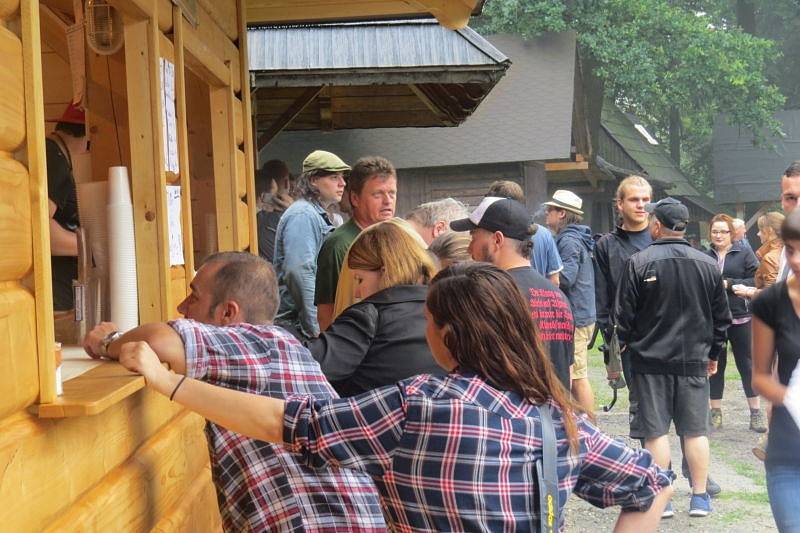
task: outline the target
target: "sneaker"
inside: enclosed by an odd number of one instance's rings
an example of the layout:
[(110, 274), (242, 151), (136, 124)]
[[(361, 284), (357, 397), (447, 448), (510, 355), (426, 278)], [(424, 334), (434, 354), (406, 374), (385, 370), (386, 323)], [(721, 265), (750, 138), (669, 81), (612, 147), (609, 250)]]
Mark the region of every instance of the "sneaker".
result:
[(710, 413), (710, 424), (712, 429), (719, 430), (722, 426), (722, 413), (721, 409), (717, 408), (711, 408)]
[(662, 513), (661, 518), (664, 519), (673, 518), (674, 516), (674, 511), (671, 500), (669, 501), (665, 507)]
[(759, 439), (755, 447), (752, 448), (752, 452), (761, 462), (765, 461), (767, 453), (768, 435), (764, 433)]
[(711, 499), (707, 492), (704, 494), (694, 494), (691, 496), (690, 505), (689, 516), (694, 517), (704, 517), (712, 512)]
[[(706, 491), (709, 496), (713, 498), (717, 497), (721, 493), (721, 489), (720, 485), (713, 480), (710, 476), (707, 476)], [(683, 475), (688, 481), (690, 488), (692, 488), (692, 480), (687, 467), (682, 471)]]
[(759, 410), (751, 410), (750, 417), (750, 421), (749, 430), (759, 433), (765, 433), (767, 430), (767, 423), (766, 418), (763, 413)]

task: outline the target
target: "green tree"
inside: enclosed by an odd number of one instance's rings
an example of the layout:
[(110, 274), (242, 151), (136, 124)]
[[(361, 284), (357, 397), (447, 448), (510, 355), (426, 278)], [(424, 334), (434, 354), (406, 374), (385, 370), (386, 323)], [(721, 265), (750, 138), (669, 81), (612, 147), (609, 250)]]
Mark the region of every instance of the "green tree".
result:
[(575, 94), (584, 111), (588, 140), (583, 148), (594, 155), (593, 139), (598, 132), (603, 98), (611, 97), (624, 110), (634, 112), (662, 141), (666, 140), (672, 156), (704, 191), (710, 190), (708, 149), (714, 117), (721, 112), (733, 123), (751, 129), (763, 140), (768, 133), (776, 133), (779, 126), (772, 117), (785, 101), (778, 87), (767, 79), (768, 70), (780, 55), (774, 41), (747, 33), (731, 20), (730, 0), (493, 0), (484, 7), (484, 16), (478, 22), (478, 30), (488, 33), (516, 33), (528, 38), (550, 31), (575, 30), (578, 44), (577, 69), (580, 91)]

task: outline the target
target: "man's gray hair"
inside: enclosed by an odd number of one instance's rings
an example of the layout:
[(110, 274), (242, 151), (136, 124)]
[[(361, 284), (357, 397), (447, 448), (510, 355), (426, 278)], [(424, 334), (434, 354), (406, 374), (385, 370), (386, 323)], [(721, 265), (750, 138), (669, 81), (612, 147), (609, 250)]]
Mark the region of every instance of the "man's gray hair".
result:
[(219, 252), (206, 258), (203, 265), (211, 263), (223, 263), (222, 267), (217, 271), (213, 281), (211, 311), (226, 300), (236, 301), (239, 305), (245, 321), (251, 324), (267, 324), (272, 322), (277, 311), (279, 302), (277, 280), (272, 265), (259, 256), (244, 252)]
[(742, 219), (738, 218), (734, 218), (732, 221), (733, 228), (737, 230), (745, 226), (745, 221)]
[(452, 198), (445, 198), (443, 199), (424, 203), (420, 205), (407, 214), (405, 218), (413, 221), (427, 228), (433, 227), (438, 221), (443, 221), (448, 223), (454, 220), (466, 218), (470, 215), (466, 205)]

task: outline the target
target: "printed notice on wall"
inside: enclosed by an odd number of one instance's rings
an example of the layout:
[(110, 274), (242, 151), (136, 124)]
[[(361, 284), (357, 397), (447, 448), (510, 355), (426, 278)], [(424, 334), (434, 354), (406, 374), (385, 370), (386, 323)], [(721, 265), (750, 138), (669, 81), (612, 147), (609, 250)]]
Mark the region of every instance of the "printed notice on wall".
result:
[(167, 198), (170, 261), (171, 266), (184, 264), (183, 245), (181, 219), (181, 186), (166, 186)]
[(160, 58), (161, 82), (162, 115), (164, 170), (168, 172), (179, 173), (177, 130), (177, 123), (175, 99), (175, 67), (173, 63), (164, 58)]

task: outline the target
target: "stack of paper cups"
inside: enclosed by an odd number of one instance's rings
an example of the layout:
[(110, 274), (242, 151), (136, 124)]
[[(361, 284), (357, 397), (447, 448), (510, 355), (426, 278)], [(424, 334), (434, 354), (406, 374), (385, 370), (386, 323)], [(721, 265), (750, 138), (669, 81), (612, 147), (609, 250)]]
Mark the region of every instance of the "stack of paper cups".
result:
[(138, 326), (138, 304), (136, 262), (133, 211), (127, 168), (120, 166), (109, 168), (108, 185), (108, 203), (107, 207), (110, 309), (110, 319), (123, 332)]

